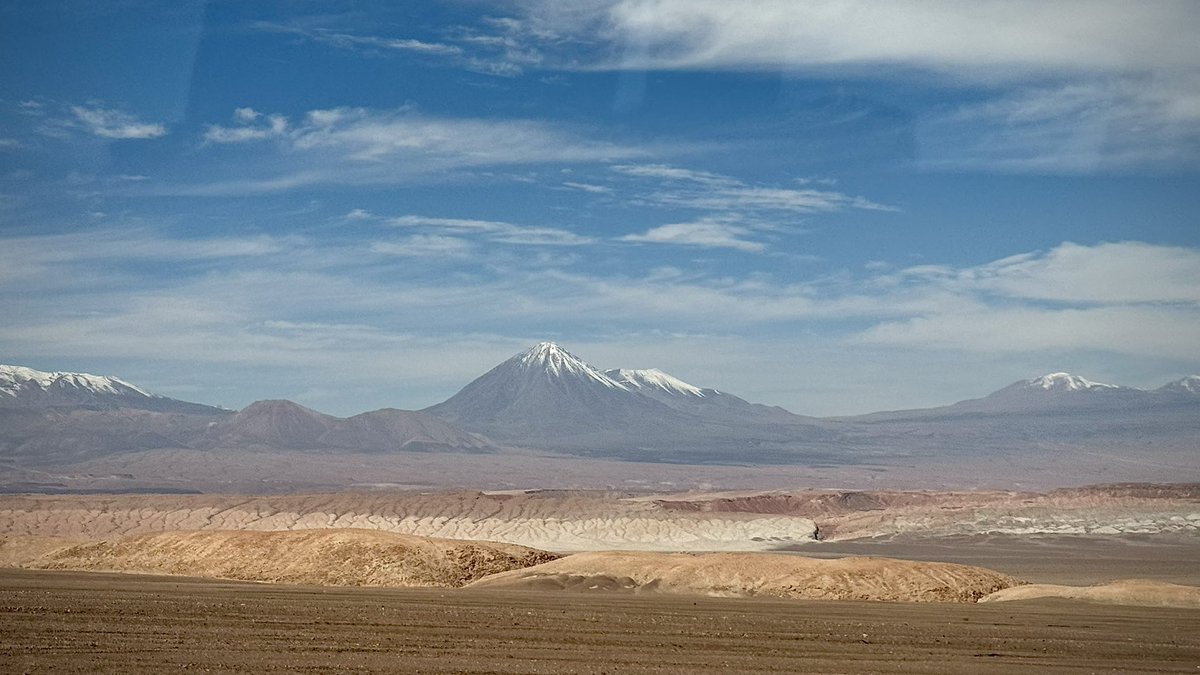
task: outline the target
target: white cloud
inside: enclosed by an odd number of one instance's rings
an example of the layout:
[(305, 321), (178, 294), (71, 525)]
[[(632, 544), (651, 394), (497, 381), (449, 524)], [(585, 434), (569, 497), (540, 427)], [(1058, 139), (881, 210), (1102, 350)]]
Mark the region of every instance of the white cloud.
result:
[(252, 123), (260, 117), (262, 114), (249, 107), (241, 107), (234, 110), (234, 119), (239, 122), (245, 124)]
[(265, 22), (259, 22), (254, 25), (259, 30), (297, 35), (318, 43), (349, 50), (370, 50), (399, 51), (441, 56), (456, 56), (462, 54), (462, 48), (451, 44), (430, 42), (409, 38), (386, 37), (375, 35), (364, 35), (321, 28), (309, 28)]
[(561, 44), (578, 45), (565, 38), (599, 37), (599, 44), (585, 57), (561, 55), (551, 61), (563, 68), (639, 70), (682, 69), (787, 71), (844, 77), (910, 79), (913, 71), (924, 72), (954, 89), (980, 85), (989, 100), (955, 111), (919, 116), (921, 162), (927, 166), (1029, 172), (1082, 172), (1150, 165), (1197, 165), (1200, 161), (1200, 41), (1194, 38), (1200, 20), (1200, 4), (1186, 0), (1160, 0), (1132, 3), (1119, 0), (979, 0), (971, 2), (836, 0), (757, 0), (747, 4), (718, 0), (594, 0), (565, 9), (548, 0), (537, 0), (523, 5), (530, 21), (546, 26)]
[(653, 243), (683, 245), (710, 248), (728, 248), (751, 252), (760, 252), (766, 249), (764, 244), (741, 238), (750, 233), (748, 229), (733, 225), (711, 221), (668, 224), (652, 228), (641, 234), (631, 234), (618, 238), (622, 241), (641, 243)]
[(1157, 303), (1187, 303), (1200, 305), (1200, 253), (1191, 248), (1154, 245), (1141, 242), (1104, 243), (1088, 246), (1066, 242), (1048, 251), (1028, 253), (1009, 257), (976, 267), (958, 269), (941, 266), (911, 267), (885, 278), (889, 285), (900, 283), (941, 288), (960, 293), (985, 293), (1013, 299), (1051, 301), (1083, 305)]
[[(264, 115), (250, 108), (236, 108), (234, 114), (234, 120), (240, 124), (234, 127), (224, 127), (217, 125), (209, 125), (203, 137), (204, 141), (208, 143), (241, 143), (283, 137), (288, 129), (288, 121), (286, 117), (278, 114)], [(256, 124), (261, 118), (264, 123)]]
[(575, 246), (593, 243), (593, 239), (560, 228), (522, 226), (500, 221), (469, 219), (441, 218), (413, 215), (406, 215), (387, 220), (389, 224), (399, 227), (410, 228), (418, 228), (457, 233), (466, 236), (479, 236), (490, 241), (508, 244), (533, 245)]
[(612, 192), (612, 188), (600, 185), (587, 183), (571, 182), (564, 182), (562, 185), (569, 188), (594, 194), (606, 194)]
[(1175, 79), (1125, 79), (1074, 82), (1057, 86), (1022, 89), (991, 100), (932, 115), (918, 124), (921, 163), (932, 168), (988, 167), (1011, 171), (1082, 172), (1143, 166), (1163, 166), (1200, 163), (1200, 75)]
[(309, 111), (300, 122), (293, 123), (281, 115), (266, 115), (252, 123), (227, 127), (212, 125), (203, 136), (208, 144), (248, 145), (252, 142), (270, 142), (266, 149), (255, 144), (242, 168), (251, 174), (240, 180), (229, 179), (216, 183), (179, 189), (190, 194), (229, 194), (281, 191), (314, 184), (383, 184), (457, 170), (545, 163), (583, 163), (631, 160), (651, 154), (651, 148), (626, 146), (586, 138), (571, 128), (532, 120), (455, 118), (430, 117), (407, 109), (380, 111), (357, 108), (335, 108)]
[(969, 3), (904, 0), (877, 2), (866, 0), (821, 0), (800, 3), (789, 0), (756, 0), (749, 5), (718, 0), (596, 0), (563, 9), (550, 0), (525, 4), (529, 15), (559, 34), (599, 33), (617, 47), (614, 60), (600, 66), (640, 69), (673, 68), (827, 68), (833, 66), (890, 64), (970, 75), (995, 76), (999, 71), (1024, 75), (1030, 71), (1065, 70), (1088, 72), (1177, 68), (1190, 69), (1200, 62), (1200, 47), (1194, 37), (1194, 28), (1200, 20), (1200, 8), (1187, 0), (1163, 0), (1133, 4), (1119, 0), (979, 0)]
[[(57, 287), (74, 283), (88, 284), (92, 274), (122, 261), (169, 261), (175, 263), (193, 261), (215, 261), (272, 255), (295, 248), (300, 241), (296, 238), (263, 235), (185, 238), (170, 237), (148, 228), (118, 228), (80, 231), (70, 233), (0, 238), (0, 279), (34, 279)], [(87, 269), (94, 264), (97, 270)]]
[(1087, 349), (1185, 359), (1193, 357), (1200, 340), (1200, 249), (1160, 246), (1138, 242), (1122, 242), (1083, 246), (1067, 242), (1051, 250), (1014, 256), (976, 267), (959, 269), (933, 266), (911, 268), (875, 279), (883, 298), (900, 292), (928, 294), (935, 292), (963, 301), (951, 306), (933, 306), (910, 317), (882, 321), (862, 334), (864, 342), (934, 349), (1019, 352), (1050, 350)]
[(374, 218), (374, 214), (367, 210), (360, 208), (354, 208), (342, 217), (345, 220), (359, 221), (364, 220), (370, 220)]
[(395, 256), (418, 257), (438, 256), (451, 257), (464, 257), (474, 253), (475, 247), (471, 242), (463, 238), (439, 235), (420, 234), (405, 237), (397, 241), (382, 241), (371, 244), (370, 251), (377, 253)]
[(510, 77), (522, 74), (527, 67), (542, 63), (543, 57), (537, 46), (538, 42), (552, 38), (550, 34), (530, 30), (527, 23), (510, 18), (483, 18), (483, 29), (461, 27), (441, 41), (434, 42), (406, 37), (395, 37), (323, 28), (310, 28), (259, 21), (255, 26), (258, 30), (295, 35), (317, 43), (374, 57), (402, 53), (419, 56), (435, 57), (445, 63), (478, 73), (503, 77)]
[[(694, 221), (668, 224), (653, 228), (643, 233), (624, 236), (622, 241), (717, 247), (756, 252), (766, 251), (766, 244), (752, 239), (757, 233), (789, 230), (795, 233), (794, 219), (816, 213), (836, 212), (850, 209), (893, 211), (898, 209), (857, 196), (848, 195), (838, 191), (809, 187), (793, 188), (750, 184), (726, 175), (660, 164), (621, 164), (610, 167), (618, 174), (650, 182), (650, 187), (639, 184), (640, 195), (635, 201), (641, 204), (700, 211), (704, 216)], [(816, 183), (805, 179), (801, 184)]]
[(167, 132), (165, 126), (160, 124), (142, 122), (133, 116), (121, 111), (96, 107), (72, 106), (71, 111), (80, 123), (92, 134), (103, 138), (114, 139), (151, 139), (164, 136)]
[(887, 211), (895, 211), (895, 207), (879, 204), (862, 197), (847, 195), (837, 191), (812, 188), (785, 188), (747, 184), (734, 178), (714, 173), (656, 164), (648, 165), (615, 165), (612, 170), (628, 176), (661, 180), (663, 187), (650, 192), (643, 198), (650, 203), (715, 211), (735, 211), (741, 213), (767, 211), (799, 213), (832, 212), (850, 208)]

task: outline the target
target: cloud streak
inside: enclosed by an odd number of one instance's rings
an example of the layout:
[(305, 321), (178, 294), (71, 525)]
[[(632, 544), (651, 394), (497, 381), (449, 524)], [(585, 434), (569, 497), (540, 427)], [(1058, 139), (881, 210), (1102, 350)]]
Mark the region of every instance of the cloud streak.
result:
[[(757, 0), (751, 7), (719, 0), (594, 0), (564, 8), (548, 0), (524, 3), (526, 21), (540, 26), (574, 51), (550, 60), (560, 68), (586, 70), (763, 70), (867, 79), (908, 79), (917, 71), (952, 89), (975, 88), (987, 98), (979, 104), (921, 116), (923, 165), (934, 167), (1065, 173), (1119, 170), (1139, 166), (1200, 165), (1200, 42), (1194, 39), (1194, 27), (1200, 24), (1200, 5), (1186, 0), (1161, 0), (1132, 4), (1118, 0), (984, 0), (967, 3), (898, 0), (893, 2)], [(566, 37), (600, 36), (600, 46), (582, 56)]]
[(1200, 19), (1200, 9), (1186, 0), (1163, 0), (1139, 4), (1135, 10), (1120, 0), (1064, 0), (1052, 3), (1035, 0), (984, 0), (968, 3), (899, 0), (885, 3), (862, 0), (795, 2), (788, 0), (756, 0), (752, 8), (719, 0), (595, 0), (563, 9), (549, 0), (526, 3), (527, 15), (557, 34), (570, 35), (593, 30), (620, 47), (611, 60), (592, 64), (597, 67), (632, 69), (729, 68), (826, 68), (834, 66), (896, 65), (990, 78), (1005, 74), (1023, 76), (1030, 71), (1063, 70), (1078, 72), (1145, 70), (1163, 68), (1193, 69), (1200, 57), (1192, 29)]
[(472, 219), (443, 218), (412, 215), (406, 215), (386, 220), (389, 225), (404, 228), (417, 228), (469, 236), (478, 236), (486, 240), (500, 243), (537, 246), (577, 246), (594, 243), (594, 238), (581, 236), (567, 230), (558, 228), (522, 226), (506, 222)]
[(167, 131), (164, 125), (156, 123), (146, 123), (127, 113), (118, 110), (84, 106), (72, 106), (70, 110), (78, 122), (90, 133), (101, 138), (120, 140), (137, 139), (152, 139), (165, 136)]
[(310, 111), (298, 122), (279, 114), (236, 116), (234, 126), (210, 125), (203, 136), (207, 144), (246, 152), (259, 177), (190, 187), (195, 194), (235, 194), (241, 192), (278, 192), (314, 184), (385, 184), (438, 173), (501, 166), (610, 162), (646, 157), (652, 150), (590, 139), (571, 128), (533, 120), (430, 117), (408, 109), (384, 111), (345, 107)]

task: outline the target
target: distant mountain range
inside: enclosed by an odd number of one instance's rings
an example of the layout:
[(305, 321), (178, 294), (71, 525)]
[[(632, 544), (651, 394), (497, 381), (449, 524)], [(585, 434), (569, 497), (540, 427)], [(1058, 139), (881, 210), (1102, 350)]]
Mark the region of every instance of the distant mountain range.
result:
[(365, 452), (369, 453), (418, 452), (492, 453), (518, 448), (562, 454), (639, 461), (694, 463), (848, 465), (906, 456), (923, 458), (983, 453), (1006, 455), (1084, 447), (1136, 454), (1164, 450), (1200, 453), (1200, 376), (1186, 377), (1151, 391), (1097, 383), (1064, 372), (1016, 382), (985, 397), (929, 409), (881, 412), (851, 417), (814, 418), (747, 401), (716, 389), (694, 386), (659, 370), (597, 369), (552, 342), (543, 342), (491, 369), (446, 401), (421, 411), (383, 409), (345, 418), (332, 417), (288, 401), (258, 401), (239, 412), (158, 396), (117, 378), (74, 373), (47, 373), (17, 366), (0, 366), (0, 464), (53, 465), (133, 451), (176, 448), (215, 451)]

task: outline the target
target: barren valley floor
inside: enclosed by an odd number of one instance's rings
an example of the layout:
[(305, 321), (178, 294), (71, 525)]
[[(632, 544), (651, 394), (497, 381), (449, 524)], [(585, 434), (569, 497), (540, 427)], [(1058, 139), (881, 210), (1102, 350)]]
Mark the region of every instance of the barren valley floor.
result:
[(1200, 664), (1200, 611), (1096, 605), (1058, 601), (969, 605), (832, 602), (496, 592), (436, 589), (326, 588), (91, 573), (0, 570), (0, 670), (7, 672), (282, 672), (571, 673), (781, 673), (814, 672), (949, 673), (1024, 672), (1069, 673), (1114, 672), (1196, 672)]

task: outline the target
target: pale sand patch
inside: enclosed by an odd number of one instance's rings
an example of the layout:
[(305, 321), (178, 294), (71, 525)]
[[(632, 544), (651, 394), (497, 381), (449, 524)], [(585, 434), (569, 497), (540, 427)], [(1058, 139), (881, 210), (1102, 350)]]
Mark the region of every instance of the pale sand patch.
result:
[(533, 565), (555, 559), (553, 554), (514, 545), (430, 539), (357, 529), (326, 529), (288, 532), (218, 531), (170, 532), (65, 546), (21, 562), (23, 567), (38, 569), (127, 572), (330, 586), (457, 587), (487, 575)]
[(575, 554), (534, 567), (497, 574), (470, 584), (470, 588), (497, 590), (501, 589), (644, 592), (732, 597), (760, 596), (786, 598), (886, 601), (894, 602), (973, 602), (995, 591), (1022, 583), (1017, 579), (992, 570), (956, 564), (859, 557), (828, 560), (791, 555), (749, 553), (675, 554), (651, 553), (599, 552)]
[(563, 493), (510, 495), (458, 492), (425, 494), (403, 493), (344, 493), (274, 496), (170, 495), (0, 496), (0, 534), (52, 536), (98, 539), (119, 535), (178, 530), (296, 530), (338, 528), (360, 528), (415, 536), (502, 542), (561, 552), (595, 550), (657, 550), (664, 551), (764, 550), (787, 544), (813, 540), (817, 527), (810, 518), (786, 515), (735, 513), (677, 513), (648, 502), (630, 502), (613, 495)]
[(1181, 585), (1145, 579), (1126, 579), (1098, 585), (1084, 587), (1048, 584), (1035, 584), (1003, 589), (980, 599), (980, 602), (995, 602), (1029, 600), (1047, 598), (1059, 598), (1107, 604), (1156, 607), (1200, 608), (1200, 587)]

